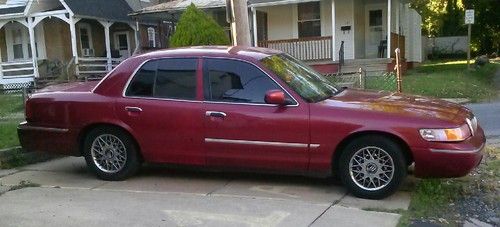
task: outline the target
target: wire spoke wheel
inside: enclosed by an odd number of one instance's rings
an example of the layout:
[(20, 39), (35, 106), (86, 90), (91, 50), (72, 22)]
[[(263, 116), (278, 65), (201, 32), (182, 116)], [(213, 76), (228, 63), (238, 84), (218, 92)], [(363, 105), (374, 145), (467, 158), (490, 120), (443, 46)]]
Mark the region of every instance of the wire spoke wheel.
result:
[(109, 173), (116, 173), (122, 170), (126, 164), (127, 158), (127, 151), (126, 147), (122, 141), (117, 137), (111, 134), (103, 134), (96, 137), (93, 141), (91, 145), (91, 156), (93, 161), (97, 168), (104, 172)]
[(356, 185), (364, 190), (373, 191), (379, 190), (387, 186), (391, 181), (394, 175), (395, 167), (392, 157), (384, 150), (378, 147), (373, 146), (369, 146), (360, 149), (353, 154), (349, 162), (349, 173), (351, 178)]

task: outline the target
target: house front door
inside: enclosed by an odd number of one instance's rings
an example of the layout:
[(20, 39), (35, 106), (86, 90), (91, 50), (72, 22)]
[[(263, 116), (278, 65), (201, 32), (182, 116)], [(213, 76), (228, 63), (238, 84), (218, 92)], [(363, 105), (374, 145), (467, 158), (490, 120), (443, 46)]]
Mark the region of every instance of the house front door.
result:
[(118, 32), (114, 35), (115, 41), (115, 49), (119, 51), (120, 57), (125, 58), (129, 57), (131, 52), (130, 51), (130, 42), (128, 32)]
[(367, 4), (365, 7), (365, 54), (367, 58), (385, 58), (387, 55), (387, 13), (386, 6), (382, 4)]

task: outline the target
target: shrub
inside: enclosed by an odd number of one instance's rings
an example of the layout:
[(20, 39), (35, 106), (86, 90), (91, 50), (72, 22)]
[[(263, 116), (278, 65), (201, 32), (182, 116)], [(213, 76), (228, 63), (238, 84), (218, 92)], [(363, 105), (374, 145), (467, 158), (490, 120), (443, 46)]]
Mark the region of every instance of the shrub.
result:
[(203, 45), (229, 45), (229, 40), (222, 27), (217, 24), (214, 20), (199, 9), (192, 3), (181, 16), (171, 40), (170, 45), (172, 47), (194, 46)]

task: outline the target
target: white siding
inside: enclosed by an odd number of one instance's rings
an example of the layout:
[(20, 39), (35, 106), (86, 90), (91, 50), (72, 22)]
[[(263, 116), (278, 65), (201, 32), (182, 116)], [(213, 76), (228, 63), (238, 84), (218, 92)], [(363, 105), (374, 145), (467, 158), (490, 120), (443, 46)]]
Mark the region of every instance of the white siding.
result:
[(421, 37), (422, 29), (421, 25), (422, 21), (422, 17), (413, 9), (408, 8), (410, 7), (406, 3), (405, 8), (405, 13), (403, 26), (404, 26), (405, 43), (406, 55), (406, 60), (410, 62), (422, 62), (422, 39)]
[(355, 57), (356, 59), (365, 57), (365, 13), (364, 4), (363, 0), (354, 0), (354, 35), (355, 53)]
[(282, 5), (278, 6), (260, 7), (256, 10), (267, 12), (268, 18), (268, 39), (271, 40), (289, 39), (298, 37), (297, 26), (297, 8), (295, 4), (289, 5)]
[[(336, 32), (336, 49), (334, 54), (338, 54), (341, 42), (344, 41), (344, 59), (354, 59), (354, 31), (352, 30), (354, 25), (353, 8), (353, 1), (349, 0), (335, 0), (335, 6), (336, 22), (335, 26)], [(342, 26), (351, 26), (351, 30), (342, 32), (341, 29)]]
[(331, 36), (332, 34), (332, 25), (331, 27), (332, 21), (332, 14), (331, 7), (332, 3), (330, 2), (333, 0), (322, 0), (320, 4), (321, 14), (321, 32), (322, 36)]

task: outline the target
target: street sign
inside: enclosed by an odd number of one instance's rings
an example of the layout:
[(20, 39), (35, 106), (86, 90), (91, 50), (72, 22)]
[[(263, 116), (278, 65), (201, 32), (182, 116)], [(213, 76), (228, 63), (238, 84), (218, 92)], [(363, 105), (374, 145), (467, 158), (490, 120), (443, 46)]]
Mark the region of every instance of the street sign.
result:
[(465, 12), (465, 24), (474, 24), (474, 10), (472, 9), (467, 9)]

